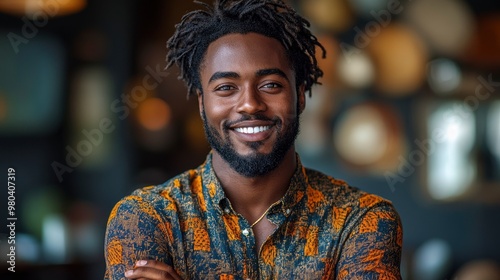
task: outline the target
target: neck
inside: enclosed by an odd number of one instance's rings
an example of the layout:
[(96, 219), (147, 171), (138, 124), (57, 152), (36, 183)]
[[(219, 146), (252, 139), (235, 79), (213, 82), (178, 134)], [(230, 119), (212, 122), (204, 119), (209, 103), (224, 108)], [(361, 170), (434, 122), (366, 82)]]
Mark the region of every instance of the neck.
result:
[(256, 177), (246, 177), (238, 173), (214, 150), (212, 159), (214, 171), (220, 181), (223, 188), (235, 211), (241, 214), (251, 223), (257, 219), (270, 205), (283, 197), (287, 190), (296, 168), (296, 155), (293, 145), (285, 156), (282, 162), (275, 169), (264, 175)]

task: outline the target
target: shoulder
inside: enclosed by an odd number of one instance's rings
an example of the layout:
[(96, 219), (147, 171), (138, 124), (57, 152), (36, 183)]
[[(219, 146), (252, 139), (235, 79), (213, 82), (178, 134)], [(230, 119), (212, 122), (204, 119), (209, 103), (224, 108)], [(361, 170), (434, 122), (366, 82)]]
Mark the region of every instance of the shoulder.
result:
[(326, 209), (332, 212), (333, 222), (333, 228), (339, 232), (341, 231), (349, 235), (357, 233), (366, 234), (379, 234), (385, 238), (393, 238), (400, 247), (402, 243), (402, 223), (399, 215), (392, 202), (378, 195), (372, 194), (350, 185), (346, 182), (332, 177), (314, 170), (306, 169), (310, 188), (315, 188), (323, 194), (325, 198)]
[(115, 206), (111, 214), (118, 212), (136, 212), (138, 211), (152, 215), (159, 211), (161, 212), (171, 210), (176, 211), (178, 205), (185, 203), (193, 197), (193, 184), (201, 179), (196, 168), (177, 175), (163, 183), (158, 185), (151, 185), (136, 189), (130, 194), (122, 198)]
[(152, 185), (140, 188), (133, 191), (130, 196), (140, 197), (142, 199), (148, 201), (153, 201), (166, 198), (172, 197), (176, 197), (180, 198), (184, 196), (191, 196), (193, 191), (193, 184), (200, 181), (201, 179), (198, 169), (191, 169), (175, 176), (171, 178), (163, 183), (158, 185)]
[(305, 171), (308, 179), (309, 187), (321, 192), (330, 206), (339, 209), (349, 209), (349, 212), (365, 212), (376, 209), (381, 209), (396, 213), (391, 201), (377, 195), (369, 193), (349, 184), (345, 180), (338, 179), (315, 170), (306, 168)]

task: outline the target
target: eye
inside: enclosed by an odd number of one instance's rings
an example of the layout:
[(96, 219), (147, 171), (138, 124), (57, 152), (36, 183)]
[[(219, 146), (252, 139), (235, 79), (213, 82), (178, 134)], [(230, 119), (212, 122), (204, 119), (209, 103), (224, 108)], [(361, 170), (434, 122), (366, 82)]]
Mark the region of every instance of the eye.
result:
[(262, 86), (262, 88), (269, 89), (273, 89), (280, 88), (284, 87), (282, 85), (278, 83), (270, 82), (271, 83), (267, 83)]
[(212, 92), (216, 95), (222, 97), (227, 97), (232, 96), (236, 91), (237, 93), (238, 88), (236, 85), (230, 84), (220, 84), (215, 86)]
[(222, 85), (217, 87), (216, 86), (215, 91), (227, 91), (235, 89), (235, 87), (230, 85)]
[(261, 91), (267, 93), (272, 94), (276, 94), (282, 92), (283, 88), (283, 85), (279, 83), (273, 82), (270, 82), (263, 84), (260, 88)]

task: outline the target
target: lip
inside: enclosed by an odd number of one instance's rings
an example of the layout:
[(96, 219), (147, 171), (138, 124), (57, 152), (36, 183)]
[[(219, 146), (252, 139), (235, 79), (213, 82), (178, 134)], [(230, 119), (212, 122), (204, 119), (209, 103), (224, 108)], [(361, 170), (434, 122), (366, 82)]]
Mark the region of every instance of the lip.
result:
[[(250, 120), (248, 121), (243, 121), (233, 125), (230, 127), (230, 131), (235, 134), (237, 139), (242, 142), (255, 142), (262, 141), (270, 137), (272, 133), (275, 126), (274, 122), (257, 120)], [(247, 133), (239, 132), (235, 129), (240, 128), (244, 128), (247, 127), (270, 127), (266, 130), (255, 133)]]

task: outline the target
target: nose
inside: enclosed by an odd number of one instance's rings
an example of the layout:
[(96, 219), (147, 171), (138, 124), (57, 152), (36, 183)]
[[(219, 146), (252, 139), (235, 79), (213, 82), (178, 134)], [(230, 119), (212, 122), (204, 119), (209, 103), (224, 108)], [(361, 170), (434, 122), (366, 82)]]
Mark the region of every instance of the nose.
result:
[(237, 109), (238, 113), (245, 114), (254, 114), (265, 111), (267, 107), (260, 94), (258, 90), (252, 87), (248, 87), (248, 88), (241, 92), (238, 102)]

